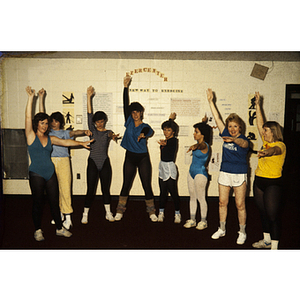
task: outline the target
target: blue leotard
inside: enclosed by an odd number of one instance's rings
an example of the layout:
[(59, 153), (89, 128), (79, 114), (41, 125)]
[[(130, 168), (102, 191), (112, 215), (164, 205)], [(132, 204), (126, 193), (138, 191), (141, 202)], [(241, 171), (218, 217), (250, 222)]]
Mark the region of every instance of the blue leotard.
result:
[(48, 138), (47, 144), (44, 148), (40, 141), (38, 137), (36, 135), (34, 142), (30, 145), (28, 145), (28, 151), (30, 156), (31, 162), (31, 163), (29, 167), (29, 171), (37, 174), (44, 178), (47, 181), (51, 178), (55, 170), (54, 165), (51, 160), (51, 156), (52, 146), (51, 141), (49, 135)]
[(192, 178), (194, 179), (197, 174), (202, 174), (207, 177), (208, 177), (208, 174), (205, 166), (209, 155), (209, 146), (206, 142), (208, 149), (207, 153), (204, 154), (201, 150), (198, 149), (192, 152), (193, 155), (192, 162), (190, 166), (189, 172)]

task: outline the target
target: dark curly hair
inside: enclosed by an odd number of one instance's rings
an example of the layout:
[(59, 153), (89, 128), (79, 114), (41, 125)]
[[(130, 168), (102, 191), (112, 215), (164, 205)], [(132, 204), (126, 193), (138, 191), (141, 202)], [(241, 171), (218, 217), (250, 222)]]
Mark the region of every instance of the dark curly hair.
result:
[(204, 141), (210, 145), (211, 143), (212, 130), (211, 126), (210, 126), (204, 122), (200, 122), (193, 125), (194, 128), (198, 128), (202, 135), (204, 135)]
[(50, 118), (48, 114), (44, 113), (37, 113), (34, 117), (32, 121), (33, 130), (36, 134), (39, 122), (44, 120), (47, 119), (48, 121), (48, 128), (46, 132), (45, 131), (45, 135), (48, 135), (50, 130), (50, 125), (49, 127), (50, 119)]
[(54, 119), (60, 123), (60, 129), (63, 129), (65, 125), (65, 120), (63, 115), (59, 112), (55, 112), (51, 114), (50, 117), (50, 123), (52, 123), (53, 119)]
[(128, 107), (128, 111), (130, 115), (133, 111), (137, 111), (141, 113), (141, 120), (143, 119), (143, 115), (145, 110), (143, 106), (138, 102), (132, 102)]
[(173, 130), (174, 134), (174, 136), (177, 136), (178, 135), (179, 127), (178, 125), (174, 120), (170, 119), (166, 121), (161, 124), (161, 129), (164, 130), (164, 128), (171, 128)]
[(108, 118), (105, 112), (101, 111), (97, 111), (93, 116), (92, 119), (93, 123), (94, 123), (99, 120), (104, 120), (105, 122), (105, 124), (108, 120)]

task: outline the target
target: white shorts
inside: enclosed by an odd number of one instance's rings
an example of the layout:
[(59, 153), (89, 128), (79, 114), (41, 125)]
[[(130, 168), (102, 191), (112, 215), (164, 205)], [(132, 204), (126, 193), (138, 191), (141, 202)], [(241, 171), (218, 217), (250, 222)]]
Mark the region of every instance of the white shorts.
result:
[(236, 187), (241, 186), (245, 180), (246, 184), (247, 184), (247, 174), (238, 174), (228, 173), (221, 171), (220, 170), (218, 181), (218, 183), (225, 186)]

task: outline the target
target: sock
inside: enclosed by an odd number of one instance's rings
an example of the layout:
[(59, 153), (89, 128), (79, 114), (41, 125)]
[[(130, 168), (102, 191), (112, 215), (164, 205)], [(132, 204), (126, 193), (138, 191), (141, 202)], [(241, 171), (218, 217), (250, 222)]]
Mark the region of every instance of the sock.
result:
[(277, 240), (271, 240), (271, 250), (278, 250), (278, 245), (279, 241)]
[(220, 222), (220, 229), (224, 231), (226, 230), (226, 222)]
[(106, 213), (111, 213), (110, 206), (110, 204), (104, 204), (105, 209)]
[(272, 242), (271, 241), (270, 233), (263, 232), (264, 241), (268, 243)]
[(88, 214), (90, 208), (86, 207), (84, 207), (84, 214)]
[(240, 229), (240, 233), (241, 232), (244, 234), (246, 234), (245, 230), (246, 224), (244, 225), (239, 224)]
[(179, 209), (178, 211), (175, 211), (175, 214), (180, 214), (180, 213)]
[(65, 220), (67, 221), (71, 221), (71, 217), (70, 214), (65, 214)]
[(206, 218), (201, 218), (201, 222), (203, 222), (207, 223), (207, 222)]
[(159, 211), (159, 213), (164, 213), (164, 208), (160, 208)]
[(191, 214), (190, 217), (191, 220), (195, 221), (196, 219), (195, 214)]

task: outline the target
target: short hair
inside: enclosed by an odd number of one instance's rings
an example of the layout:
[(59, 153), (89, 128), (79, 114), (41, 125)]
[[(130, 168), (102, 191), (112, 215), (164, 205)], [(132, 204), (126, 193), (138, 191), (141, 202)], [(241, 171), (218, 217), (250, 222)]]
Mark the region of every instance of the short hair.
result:
[(199, 130), (204, 136), (204, 141), (209, 144), (211, 144), (212, 128), (205, 122), (200, 122), (195, 124), (194, 123), (193, 127), (199, 129)]
[(166, 121), (164, 121), (161, 125), (161, 129), (164, 130), (164, 128), (171, 128), (173, 130), (174, 134), (174, 136), (177, 136), (178, 135), (179, 127), (178, 125), (174, 120), (170, 119)]
[(229, 122), (234, 122), (238, 124), (240, 128), (240, 131), (241, 133), (244, 132), (245, 128), (245, 125), (243, 120), (235, 113), (231, 113), (226, 119), (225, 122), (225, 126), (228, 130), (228, 126)]
[(271, 132), (273, 133), (274, 141), (283, 141), (283, 137), (282, 130), (281, 126), (275, 121), (266, 121), (268, 122), (264, 123), (263, 128), (267, 127), (270, 128)]
[(94, 124), (96, 121), (103, 120), (106, 122), (108, 121), (108, 118), (105, 112), (101, 111), (98, 111), (93, 115), (92, 120)]
[(45, 131), (45, 135), (48, 135), (50, 131), (50, 125), (49, 127), (50, 119), (50, 118), (48, 114), (44, 113), (40, 113), (42, 112), (38, 113), (34, 116), (34, 117), (32, 121), (33, 130), (36, 134), (37, 131), (39, 122), (47, 119), (48, 121), (48, 128), (46, 132)]
[(138, 102), (132, 102), (128, 107), (128, 111), (131, 115), (133, 111), (137, 111), (141, 113), (141, 119), (143, 119), (143, 115), (145, 110), (143, 106)]
[(60, 129), (63, 129), (65, 125), (65, 121), (64, 117), (61, 113), (57, 111), (57, 112), (52, 113), (50, 116), (50, 123), (52, 123), (53, 119), (54, 119), (60, 123)]

